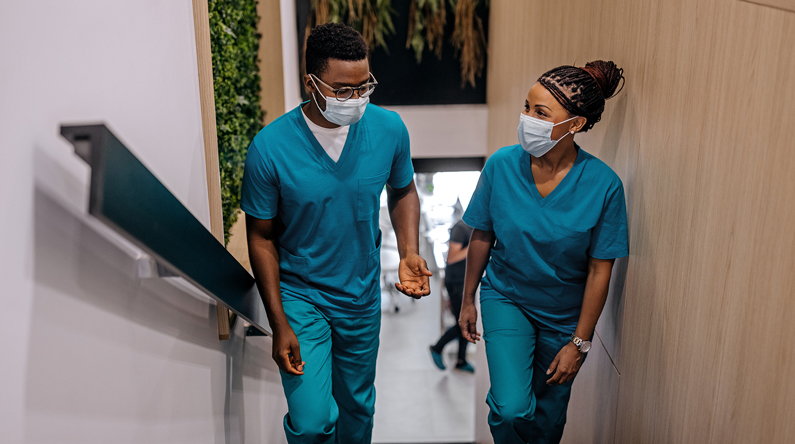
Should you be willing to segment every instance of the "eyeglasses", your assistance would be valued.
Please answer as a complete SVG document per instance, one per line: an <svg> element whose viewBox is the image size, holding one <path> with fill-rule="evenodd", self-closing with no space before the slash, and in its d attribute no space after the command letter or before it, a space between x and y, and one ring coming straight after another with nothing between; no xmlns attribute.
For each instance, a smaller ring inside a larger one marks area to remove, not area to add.
<svg viewBox="0 0 795 444"><path fill-rule="evenodd" d="M372 79L372 82L368 82L356 87L343 87L336 89L333 88L321 80L313 74L309 74L312 78L323 85L334 93L337 100L343 102L353 97L354 92L358 92L358 96L361 98L367 97L372 94L378 83L372 73L368 73Z"/></svg>

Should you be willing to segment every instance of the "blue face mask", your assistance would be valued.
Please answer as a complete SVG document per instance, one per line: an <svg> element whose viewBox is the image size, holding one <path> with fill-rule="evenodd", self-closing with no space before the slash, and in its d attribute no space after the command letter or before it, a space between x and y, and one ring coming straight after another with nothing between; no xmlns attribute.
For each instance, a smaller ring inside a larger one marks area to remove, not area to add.
<svg viewBox="0 0 795 444"><path fill-rule="evenodd" d="M541 157L547 153L561 140L573 132L567 133L558 140L552 140L551 135L554 127L561 124L568 122L578 117L576 116L556 124L529 116L522 113L520 116L520 122L518 128L518 139L523 149L534 157Z"/></svg>
<svg viewBox="0 0 795 444"><path fill-rule="evenodd" d="M326 100L326 109L325 111L320 108L314 92L312 94L314 102L325 119L330 122L342 126L351 125L357 123L362 117L369 102L369 97L353 99L348 99L345 101L340 101L333 97L323 96ZM319 89L313 78L312 80L315 85L316 89Z"/></svg>

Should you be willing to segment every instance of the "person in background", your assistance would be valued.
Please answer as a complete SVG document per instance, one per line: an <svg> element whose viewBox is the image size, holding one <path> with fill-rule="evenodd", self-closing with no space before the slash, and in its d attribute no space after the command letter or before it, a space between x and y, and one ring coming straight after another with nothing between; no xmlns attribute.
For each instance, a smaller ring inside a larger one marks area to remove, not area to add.
<svg viewBox="0 0 795 444"><path fill-rule="evenodd" d="M463 220L459 220L452 228L450 237L444 281L445 287L448 293L452 313L457 320L460 314L466 268L466 259L470 236L473 230ZM430 353L435 364L441 371L446 368L441 354L444 347L454 339L458 339L458 353L455 368L470 373L474 373L474 367L466 361L466 350L468 342L462 335L460 327L457 322L451 327L439 338L435 345L430 346Z"/></svg>
<svg viewBox="0 0 795 444"><path fill-rule="evenodd" d="M590 341L606 300L614 260L628 255L628 232L623 183L611 168L575 143L574 135L591 129L600 119L607 99L615 95L624 73L613 62L595 61L583 67L562 66L544 73L527 93L518 129L519 144L502 148L489 158L463 219L474 228L469 247L462 309L459 321L464 337L473 342L481 338L476 329L477 312L474 301L477 284L482 284L480 296L485 344L491 386L486 401L490 408L488 421L495 444L559 444L563 433L572 384L590 348Z"/></svg>
<svg viewBox="0 0 795 444"><path fill-rule="evenodd" d="M417 299L430 293L427 264L418 254L420 203L414 183L408 133L399 115L368 103L377 83L369 69L368 48L360 33L342 24L324 24L313 29L306 42L304 83L312 99L284 114L258 133L249 149L245 165L241 207L246 214L247 238L252 267L273 333L271 355L279 366L288 408L283 424L288 444L366 444L371 442L375 396L374 382L381 321L379 275L381 234L378 221L381 192L386 185L391 218L396 234L400 257L398 290Z"/></svg>

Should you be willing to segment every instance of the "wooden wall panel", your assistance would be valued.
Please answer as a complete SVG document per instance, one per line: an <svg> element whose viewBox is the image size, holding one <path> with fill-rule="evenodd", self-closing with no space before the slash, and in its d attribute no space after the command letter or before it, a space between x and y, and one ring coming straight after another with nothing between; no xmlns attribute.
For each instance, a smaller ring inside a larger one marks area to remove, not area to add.
<svg viewBox="0 0 795 444"><path fill-rule="evenodd" d="M247 239L245 217L245 213L238 209L238 218L235 224L231 227L229 243L227 245L227 250L237 259L246 270L250 270L251 268L247 245Z"/></svg>
<svg viewBox="0 0 795 444"><path fill-rule="evenodd" d="M706 13L718 16L727 31L723 39L713 39L705 53L711 59L709 65L726 67L710 72L708 100L721 104L714 112L716 125L708 128L706 144L713 146L714 160L708 163L707 176L713 178L704 205L705 232L710 232L713 244L704 249L714 251L717 244L726 250L726 258L720 258L721 268L714 267L714 293L723 295L720 314L724 321L716 341L720 362L713 376L718 384L715 405L721 407L712 411L710 442L795 442L795 403L795 384L790 376L795 368L795 354L782 348L777 338L795 336L795 303L795 174L792 139L787 130L788 122L795 114L795 86L792 81L795 59L792 43L795 39L795 13L734 1L729 8L721 8L721 1L705 2ZM704 262L716 262L707 256Z"/></svg>
<svg viewBox="0 0 795 444"><path fill-rule="evenodd" d="M213 81L208 4L206 0L192 0L197 57L199 87L205 156L205 163L210 211L211 232L220 242L224 242L223 223L220 183L220 169L219 164ZM217 305L217 319L220 339L225 340L229 339L230 333L229 311L225 306Z"/></svg>
<svg viewBox="0 0 795 444"><path fill-rule="evenodd" d="M748 2L780 9L795 12L795 0L741 0Z"/></svg>
<svg viewBox="0 0 795 444"><path fill-rule="evenodd" d="M205 163L210 210L211 232L219 241L223 241L223 221L221 201L219 160L215 111L215 102L213 84L212 58L209 23L209 15L207 2L203 0L193 0L194 22L197 58L202 125L205 150Z"/></svg>
<svg viewBox="0 0 795 444"><path fill-rule="evenodd" d="M282 40L280 6L280 0L259 0L257 6L257 12L260 18L258 25L258 30L261 35L258 56L258 65L261 77L261 105L264 112L263 126L273 121L285 112L284 74L283 69Z"/></svg>
<svg viewBox="0 0 795 444"><path fill-rule="evenodd" d="M619 375L612 363L600 338L596 335L593 341L593 347L573 384L570 408L567 413L567 426L560 444L613 444L615 437L616 414L619 390Z"/></svg>
<svg viewBox="0 0 795 444"><path fill-rule="evenodd" d="M795 337L795 302L795 160L787 123L795 114L795 89L791 74L795 68L795 13L735 0L607 0L600 2L506 0L492 3L489 70L490 150L516 142L515 130L523 97L537 76L550 67L601 58L615 61L626 70L627 88L608 104L602 121L590 133L576 136L583 147L602 158L618 172L627 187L631 235L631 256L623 272L617 270L613 293L597 330L621 375L616 430L616 443L704 443L795 442L795 402L795 383L789 376L795 369L795 353L789 352L784 338Z"/></svg>

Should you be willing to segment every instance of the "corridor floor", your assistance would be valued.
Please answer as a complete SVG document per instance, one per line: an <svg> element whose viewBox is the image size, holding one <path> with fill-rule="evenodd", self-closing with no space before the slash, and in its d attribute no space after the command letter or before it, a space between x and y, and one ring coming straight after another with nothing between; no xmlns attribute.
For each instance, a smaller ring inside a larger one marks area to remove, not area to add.
<svg viewBox="0 0 795 444"><path fill-rule="evenodd" d="M373 442L381 444L390 443L470 443L474 441L475 379L474 375L453 370L457 342L453 341L446 347L444 354L447 370L439 371L432 362L428 348L441 335L440 318L441 308L439 286L439 280L434 277L431 283L432 295L415 302L402 294L398 300L400 312L385 311L382 318L381 343L377 367L376 386L376 406ZM473 355L474 346L470 345L469 355Z"/></svg>

